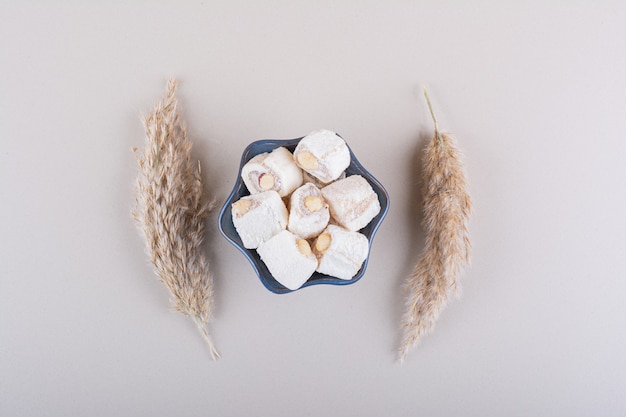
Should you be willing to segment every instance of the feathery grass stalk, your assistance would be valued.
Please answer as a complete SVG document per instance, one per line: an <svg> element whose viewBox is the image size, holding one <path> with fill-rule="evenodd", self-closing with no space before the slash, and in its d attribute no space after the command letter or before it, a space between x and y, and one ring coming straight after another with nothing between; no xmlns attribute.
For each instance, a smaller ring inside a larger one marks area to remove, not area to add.
<svg viewBox="0 0 626 417"><path fill-rule="evenodd" d="M146 148L136 154L140 170L136 185L136 204L132 214L137 225L144 235L149 256L157 275L173 295L171 301L175 309L193 320L208 346L213 359L220 358L207 329L213 310L213 285L208 260L203 251L204 221L214 204L204 200L200 164L191 161L191 143L187 138L186 129L181 121L175 92L177 84L176 80L169 80L166 94L151 113L143 119L147 138Z"/></svg>
<svg viewBox="0 0 626 417"><path fill-rule="evenodd" d="M404 289L406 300L405 312L402 320L403 338L398 354L398 361L402 362L408 353L424 335L432 332L436 321L452 294L460 296L460 276L465 266L469 265L471 248L468 227L471 210L471 201L460 152L456 146L454 139L446 133L440 133L428 94L424 87L424 94L435 126L434 135L428 144L424 154L423 165L424 207L423 226L426 232L425 247L414 270L405 283Z"/></svg>

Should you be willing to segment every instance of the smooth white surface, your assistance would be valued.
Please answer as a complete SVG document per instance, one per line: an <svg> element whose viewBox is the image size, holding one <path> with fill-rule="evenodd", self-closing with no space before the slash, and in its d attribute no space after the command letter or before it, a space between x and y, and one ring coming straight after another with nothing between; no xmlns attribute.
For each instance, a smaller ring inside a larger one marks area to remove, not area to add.
<svg viewBox="0 0 626 417"><path fill-rule="evenodd" d="M626 3L618 1L492 2L211 2L12 2L0 3L0 416L296 416L623 416L626 412L626 330L625 189ZM280 296L266 291L240 253L217 234L216 211L210 219L207 238L216 279L216 316L211 328L222 359L213 363L191 321L169 310L167 293L147 264L142 241L129 216L137 167L130 147L144 145L139 113L149 111L163 93L167 76L180 79L179 95L196 155L203 164L207 190L223 202L234 183L241 151L253 139L298 137L320 128L334 129L346 139L362 163L388 188L392 207L376 238L367 274L354 286L319 286ZM473 266L464 277L464 296L449 305L432 333L401 366L394 362L402 304L401 286L422 247L416 160L432 128L418 85L427 83L442 127L454 133L464 151L475 205L472 227L474 247Z"/></svg>

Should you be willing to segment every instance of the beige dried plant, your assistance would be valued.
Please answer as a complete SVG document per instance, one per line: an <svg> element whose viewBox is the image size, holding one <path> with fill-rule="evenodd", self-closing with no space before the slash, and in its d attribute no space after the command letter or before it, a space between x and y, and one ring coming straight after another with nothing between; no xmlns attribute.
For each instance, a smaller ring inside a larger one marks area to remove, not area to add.
<svg viewBox="0 0 626 417"><path fill-rule="evenodd" d="M140 168L136 186L136 203L132 215L145 238L148 253L157 275L170 291L174 309L192 319L209 347L212 359L220 358L207 329L213 310L213 282L208 259L203 251L204 220L214 205L203 198L200 164L191 161L192 144L187 138L186 129L181 121L175 91L178 83L173 79L168 81L167 92L151 113L143 118L147 139L145 150L139 152L134 148Z"/></svg>
<svg viewBox="0 0 626 417"><path fill-rule="evenodd" d="M407 354L423 336L432 332L436 321L452 294L460 296L460 276L470 261L470 242L468 226L472 205L460 152L451 136L440 132L426 89L423 90L435 127L434 137L428 142L423 159L423 227L426 233L425 247L412 274L407 279L404 288L406 300L405 312L402 321L403 338L398 354L398 359L401 363Z"/></svg>

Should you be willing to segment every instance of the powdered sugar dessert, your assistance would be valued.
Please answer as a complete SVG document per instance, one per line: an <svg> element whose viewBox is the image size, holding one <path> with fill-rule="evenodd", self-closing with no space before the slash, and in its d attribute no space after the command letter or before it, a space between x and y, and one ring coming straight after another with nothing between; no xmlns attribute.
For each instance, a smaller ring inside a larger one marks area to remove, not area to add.
<svg viewBox="0 0 626 417"><path fill-rule="evenodd" d="M232 205L231 210L233 223L238 233L242 240L244 247L248 249L255 249L263 242L269 239L282 230L285 230L288 223L288 211L282 199L276 191L271 190L243 197Z"/></svg>
<svg viewBox="0 0 626 417"><path fill-rule="evenodd" d="M320 191L316 186L311 183L307 183L294 191L290 197L289 212L289 219L287 229L304 239L308 239L317 236L328 224L330 217L329 208Z"/></svg>
<svg viewBox="0 0 626 417"><path fill-rule="evenodd" d="M242 167L241 176L244 183L251 194L259 193L264 191L273 190L277 192L282 197L287 196L303 183L302 171L296 164L292 154L285 147L278 147L271 152L267 152L257 155L251 159Z"/></svg>
<svg viewBox="0 0 626 417"><path fill-rule="evenodd" d="M328 183L335 180L343 173L350 163L350 155L349 150L344 140L335 133L327 130L319 130L313 132L301 139L294 151L294 158L298 166L319 180L323 183Z"/></svg>
<svg viewBox="0 0 626 417"><path fill-rule="evenodd" d="M250 195L245 195L246 189L239 183L233 193L241 197L231 205L232 222L245 248L244 252L255 266L260 278L274 292L298 289L313 277L312 283L350 281L357 277L369 252L369 237L375 230L362 231L381 211L381 202L373 187L377 187L375 180L370 184L366 178L368 174L356 160L352 163L350 150L340 136L328 130L318 130L297 141L284 141L285 145L263 146L261 152L243 164L240 175ZM273 278L268 277L267 270Z"/></svg>
<svg viewBox="0 0 626 417"><path fill-rule="evenodd" d="M351 231L358 231L367 225L381 210L380 203L376 194L369 183L361 175L353 175L334 182L326 187L322 188L321 192L325 199L328 203L332 217L338 224Z"/></svg>
<svg viewBox="0 0 626 417"><path fill-rule="evenodd" d="M258 247L257 251L261 259L265 264L275 280L290 290L294 290L300 288L311 276L315 272L318 262L307 241L286 230L280 232L267 241L263 243Z"/></svg>
<svg viewBox="0 0 626 417"><path fill-rule="evenodd" d="M329 225L317 238L313 245L314 252L318 258L319 262L317 269L318 272L345 280L349 280L357 274L367 256L369 249L369 244L366 236L358 232L352 232L335 225Z"/></svg>

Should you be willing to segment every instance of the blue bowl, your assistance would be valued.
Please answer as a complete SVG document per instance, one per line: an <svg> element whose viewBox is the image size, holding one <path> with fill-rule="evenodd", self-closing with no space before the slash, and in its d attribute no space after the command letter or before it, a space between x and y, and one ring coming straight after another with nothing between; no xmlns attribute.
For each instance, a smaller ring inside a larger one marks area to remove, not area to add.
<svg viewBox="0 0 626 417"><path fill-rule="evenodd" d="M231 243L248 259L263 285L272 292L279 294L289 293L293 291L285 287L275 280L262 260L254 249L246 249L232 222L231 205L242 197L250 194L241 177L241 169L252 157L265 152L270 152L274 149L282 146L293 152L302 138L287 140L262 140L251 143L244 151L241 160L237 178L234 188L220 210L218 227L223 236ZM360 230L369 240L370 250L376 232L389 209L389 198L387 192L377 179L372 176L359 162L348 145L350 150L351 162L346 171L347 176L359 174L364 177L370 184L378 196L381 207L380 213L364 228ZM358 273L351 280L345 280L315 272L299 289L319 284L344 285L352 284L359 280L365 273L369 257L369 253Z"/></svg>

